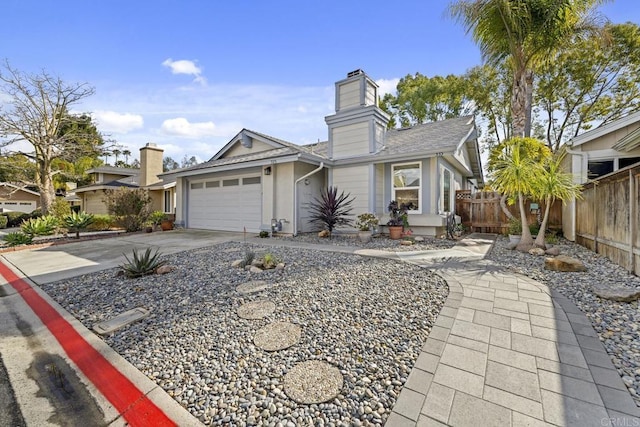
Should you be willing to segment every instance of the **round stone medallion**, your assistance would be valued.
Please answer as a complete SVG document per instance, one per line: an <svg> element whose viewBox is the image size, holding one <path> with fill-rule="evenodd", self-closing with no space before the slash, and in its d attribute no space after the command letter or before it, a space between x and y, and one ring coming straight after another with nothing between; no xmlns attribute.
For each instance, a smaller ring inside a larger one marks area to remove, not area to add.
<svg viewBox="0 0 640 427"><path fill-rule="evenodd" d="M261 319L271 314L275 311L276 306L274 302L267 300L260 300L246 303L237 308L237 315L241 318L251 320L256 320Z"/></svg>
<svg viewBox="0 0 640 427"><path fill-rule="evenodd" d="M337 396L340 392L343 386L343 377L338 368L325 362L319 361L307 361L298 364L287 373L284 378L284 391L290 398L299 403L306 404L316 404L326 402Z"/></svg>
<svg viewBox="0 0 640 427"><path fill-rule="evenodd" d="M282 350L292 346L299 342L301 334L301 330L299 326L289 322L273 322L256 331L254 338L255 345L260 348L267 351L273 351Z"/></svg>
<svg viewBox="0 0 640 427"><path fill-rule="evenodd" d="M236 290L242 294L249 294L262 291L272 286L265 281L261 281L257 280L255 281L250 281L237 286Z"/></svg>

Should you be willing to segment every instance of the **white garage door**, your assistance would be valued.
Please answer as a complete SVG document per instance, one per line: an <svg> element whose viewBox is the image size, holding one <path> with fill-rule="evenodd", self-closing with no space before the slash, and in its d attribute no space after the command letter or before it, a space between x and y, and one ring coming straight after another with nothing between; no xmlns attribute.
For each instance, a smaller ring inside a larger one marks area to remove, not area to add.
<svg viewBox="0 0 640 427"><path fill-rule="evenodd" d="M188 227L204 229L232 231L243 231L246 227L246 231L255 232L260 231L262 212L261 176L250 176L228 177L195 182L191 182L189 186L188 207Z"/></svg>

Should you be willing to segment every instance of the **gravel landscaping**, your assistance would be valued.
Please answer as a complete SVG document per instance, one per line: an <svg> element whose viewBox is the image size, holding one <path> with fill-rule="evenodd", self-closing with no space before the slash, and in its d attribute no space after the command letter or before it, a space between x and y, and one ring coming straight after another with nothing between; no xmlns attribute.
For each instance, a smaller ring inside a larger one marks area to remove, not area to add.
<svg viewBox="0 0 640 427"><path fill-rule="evenodd" d="M277 236L272 239L286 241L301 243L340 246L348 246L361 248L391 251L419 251L439 249L448 249L454 246L457 241L453 240L431 237L417 237L413 245L405 246L401 244L401 240L391 240L384 236L380 235L375 235L369 242L365 243L361 242L357 236L352 234L335 234L330 238L319 238L316 233L307 233L294 236Z"/></svg>
<svg viewBox="0 0 640 427"><path fill-rule="evenodd" d="M556 244L561 253L580 260L587 268L587 272L575 272L567 273L544 270L544 257L539 257L507 249L508 239L500 236L487 258L514 272L530 277L556 290L567 297L583 311L590 320L634 400L640 407L640 309L637 301L629 303L609 301L599 298L590 290L594 287L623 287L640 289L640 278L631 274L605 257L599 255L581 246L562 239Z"/></svg>
<svg viewBox="0 0 640 427"><path fill-rule="evenodd" d="M432 272L395 261L365 258L346 254L281 247L249 246L238 243L224 244L164 257L176 269L168 274L129 279L118 275L115 269L46 285L42 288L87 327L135 307L145 307L151 311L150 316L103 338L110 346L163 388L198 419L207 425L333 425L337 426L382 425L387 418L448 294L446 283ZM308 360L325 362L341 371L344 383L338 396L324 403L300 404L285 393L285 374ZM300 341L291 347L276 351L264 351L253 343L256 332L272 322L290 322L301 327ZM230 267L232 261L243 258L247 246L258 255L270 252L286 264L284 271L268 270L260 274ZM236 310L245 303L266 300L275 302L276 310L262 319L254 320L239 317ZM239 293L238 286L257 279L271 284L256 293ZM396 242L375 238L367 247L398 247Z"/></svg>

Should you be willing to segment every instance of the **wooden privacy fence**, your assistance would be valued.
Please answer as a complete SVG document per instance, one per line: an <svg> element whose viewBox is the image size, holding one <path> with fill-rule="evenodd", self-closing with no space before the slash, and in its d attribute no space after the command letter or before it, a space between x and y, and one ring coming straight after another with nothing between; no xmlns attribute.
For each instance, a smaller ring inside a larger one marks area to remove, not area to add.
<svg viewBox="0 0 640 427"><path fill-rule="evenodd" d="M639 196L640 182L640 163L608 175L584 186L583 193L583 199L576 201L576 242L608 258L636 275L640 275L640 241L638 233L638 225L640 221Z"/></svg>
<svg viewBox="0 0 640 427"><path fill-rule="evenodd" d="M502 210L500 206L500 202L501 194L496 192L481 192L473 193L469 190L460 190L456 192L456 214L460 216L463 224L471 229L471 231L506 234L508 231L509 221L506 215ZM562 225L562 205L560 201L556 201L551 208L548 227L550 229L561 229ZM544 206L538 203L538 211L532 212L531 207L534 202L527 200L525 203L525 207L528 223L532 224L542 218ZM507 205L508 209L513 215L519 219L520 215L518 205L515 204L511 206Z"/></svg>

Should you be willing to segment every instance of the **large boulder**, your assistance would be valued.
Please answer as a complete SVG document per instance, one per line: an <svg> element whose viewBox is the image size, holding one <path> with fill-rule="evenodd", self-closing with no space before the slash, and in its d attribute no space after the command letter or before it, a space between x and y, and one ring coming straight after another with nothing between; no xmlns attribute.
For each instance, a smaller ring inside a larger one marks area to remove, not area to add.
<svg viewBox="0 0 640 427"><path fill-rule="evenodd" d="M330 234L328 230L323 230L318 233L318 237L323 238L328 238Z"/></svg>
<svg viewBox="0 0 640 427"><path fill-rule="evenodd" d="M619 288L615 289L611 288L594 288L593 293L599 297L605 299L620 302L631 302L636 300L640 298L640 289L630 288Z"/></svg>
<svg viewBox="0 0 640 427"><path fill-rule="evenodd" d="M545 258L545 269L554 271L567 272L580 272L587 271L586 267L581 261L571 257L564 255L559 255L553 258Z"/></svg>
<svg viewBox="0 0 640 427"><path fill-rule="evenodd" d="M554 246L555 247L548 248L545 252L547 255L556 256L560 254L560 250L558 247Z"/></svg>
<svg viewBox="0 0 640 427"><path fill-rule="evenodd" d="M535 247L529 250L529 254L537 256L541 256L545 254L545 250L541 248Z"/></svg>

